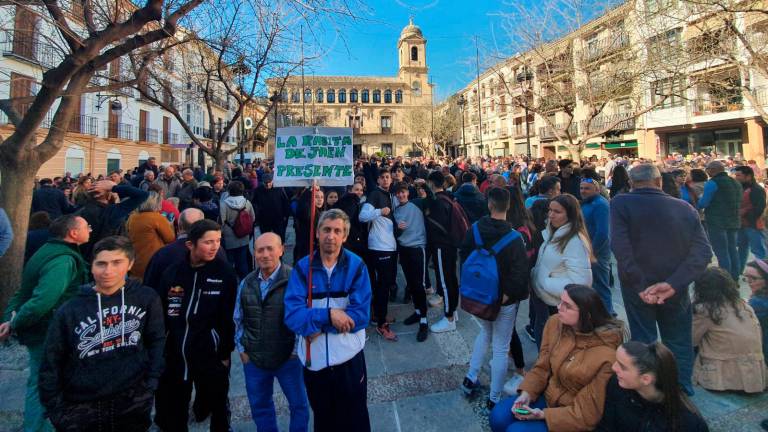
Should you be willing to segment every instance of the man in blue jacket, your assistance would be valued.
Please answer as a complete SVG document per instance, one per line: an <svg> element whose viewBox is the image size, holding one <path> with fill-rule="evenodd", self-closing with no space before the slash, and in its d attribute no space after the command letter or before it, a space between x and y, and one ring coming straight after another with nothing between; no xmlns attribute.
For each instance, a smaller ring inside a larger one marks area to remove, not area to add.
<svg viewBox="0 0 768 432"><path fill-rule="evenodd" d="M685 202L665 194L661 189L661 174L653 164L640 164L630 170L631 192L616 196L610 203L610 244L617 261L619 278L633 340L650 343L657 339L657 326L663 342L674 354L678 363L680 384L688 394L694 394L691 379L694 359L692 341L692 311L688 289L689 284L701 275L711 260L712 252L700 222L698 212Z"/></svg>
<svg viewBox="0 0 768 432"><path fill-rule="evenodd" d="M304 366L304 379L309 400L314 416L314 432L346 431L365 432L371 431L367 406L367 374L363 350L366 338L365 328L369 321L371 294L370 280L364 263L358 256L342 248L350 229L350 218L338 208L323 212L318 222L317 235L319 251L301 259L292 273L285 294L285 325L299 336L298 351L299 358ZM308 283L310 272L312 281L311 294L311 306L308 300Z"/></svg>
<svg viewBox="0 0 768 432"><path fill-rule="evenodd" d="M592 264L593 288L597 291L608 311L613 315L614 312L610 287L610 276L611 268L610 264L611 256L609 241L609 216L610 212L608 200L601 195L601 186L597 181L591 178L586 177L581 179L580 192L583 200L581 207L585 222L591 241L592 250L595 260Z"/></svg>

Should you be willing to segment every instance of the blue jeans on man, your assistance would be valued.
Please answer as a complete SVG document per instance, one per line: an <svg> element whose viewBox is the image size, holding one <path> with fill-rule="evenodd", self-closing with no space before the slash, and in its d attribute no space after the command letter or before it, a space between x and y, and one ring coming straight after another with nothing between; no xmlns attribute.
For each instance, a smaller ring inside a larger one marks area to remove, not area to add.
<svg viewBox="0 0 768 432"><path fill-rule="evenodd" d="M25 398L24 414L23 419L23 430L26 432L52 432L54 429L51 423L44 415L45 410L40 401L38 387L39 370L44 356L44 345L41 343L27 346L29 355L29 367L30 371L27 383Z"/></svg>
<svg viewBox="0 0 768 432"><path fill-rule="evenodd" d="M631 339L645 343L654 343L660 334L662 342L670 349L676 358L679 372L678 381L688 395L693 395L692 375L694 358L692 339L692 309L689 294L687 289L680 291L660 305L651 305L644 302L639 296L640 290L622 285L621 289L631 333Z"/></svg>
<svg viewBox="0 0 768 432"><path fill-rule="evenodd" d="M290 412L290 432L308 432L309 418L309 409L303 375L303 367L299 359L294 357L288 360L279 368L275 370L262 369L249 362L243 365L247 395L249 401L252 417L256 425L257 432L278 432L275 408L273 400L273 387L275 377L288 401Z"/></svg>
<svg viewBox="0 0 768 432"><path fill-rule="evenodd" d="M599 295L605 306L607 311L612 315L614 312L611 290L611 259L610 250L604 251L606 252L596 253L596 261L592 265L592 271L593 281L592 286Z"/></svg>
<svg viewBox="0 0 768 432"><path fill-rule="evenodd" d="M718 265L725 270L737 281L740 274L740 260L737 248L737 239L739 230L707 226L707 232L712 249L718 261Z"/></svg>
<svg viewBox="0 0 768 432"><path fill-rule="evenodd" d="M737 244L740 261L739 274L743 272L744 268L747 263L748 255L750 250L756 259L765 259L766 257L765 237L763 231L755 228L743 227L739 231Z"/></svg>

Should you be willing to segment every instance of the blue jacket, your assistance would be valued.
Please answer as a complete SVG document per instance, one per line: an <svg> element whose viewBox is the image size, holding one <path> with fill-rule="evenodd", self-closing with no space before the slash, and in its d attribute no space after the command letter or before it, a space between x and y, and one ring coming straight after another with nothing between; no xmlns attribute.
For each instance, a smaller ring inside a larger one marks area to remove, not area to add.
<svg viewBox="0 0 768 432"><path fill-rule="evenodd" d="M301 361L309 370L319 370L346 362L363 349L365 341L365 329L370 319L371 287L367 269L361 258L346 249L342 249L336 264L329 276L323 265L318 252L312 254L312 308L308 307L307 302L309 264L309 256L303 258L298 262L291 275L284 298L285 310L285 323L289 329L299 336L298 354ZM351 332L340 334L332 324L330 318L331 308L343 309L356 325ZM305 337L321 334L311 341L311 360L306 358L306 346Z"/></svg>
<svg viewBox="0 0 768 432"><path fill-rule="evenodd" d="M762 328L763 344L763 349L764 357L768 359L768 297L757 295L753 295L749 300L749 305L753 308Z"/></svg>
<svg viewBox="0 0 768 432"><path fill-rule="evenodd" d="M599 194L593 197L585 199L582 203L581 207L588 233L591 240L591 244L595 257L599 258L609 256L610 252L609 238L610 232L610 207L607 199Z"/></svg>
<svg viewBox="0 0 768 432"><path fill-rule="evenodd" d="M454 194L456 199L465 211L469 219L470 224L477 222L480 218L489 214L488 205L485 196L481 193L477 187L470 183L465 183L460 186Z"/></svg>
<svg viewBox="0 0 768 432"><path fill-rule="evenodd" d="M3 209L0 209L0 257L4 255L9 248L14 238L11 223L7 215Z"/></svg>
<svg viewBox="0 0 768 432"><path fill-rule="evenodd" d="M634 189L629 193L617 195L610 203L610 244L617 261L619 277L622 285L639 292L651 285L660 282L668 282L678 293L685 292L689 284L701 275L711 261L712 253L710 245L705 235L697 212L690 204L666 194L660 190L651 188Z"/></svg>

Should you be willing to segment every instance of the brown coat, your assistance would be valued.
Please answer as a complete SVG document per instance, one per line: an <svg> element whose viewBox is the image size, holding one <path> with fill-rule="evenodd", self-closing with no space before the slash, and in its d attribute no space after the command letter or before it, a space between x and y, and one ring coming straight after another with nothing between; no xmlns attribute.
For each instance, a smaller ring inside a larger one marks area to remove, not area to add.
<svg viewBox="0 0 768 432"><path fill-rule="evenodd" d="M578 332L561 322L557 314L548 320L544 330L542 345L536 364L528 373L518 390L528 392L532 401L544 394L548 408L543 410L548 429L552 432L566 431L571 432L593 430L602 417L604 407L607 382L612 375L611 367L615 359L616 349L623 341L623 329L618 324L609 324L587 334Z"/></svg>
<svg viewBox="0 0 768 432"><path fill-rule="evenodd" d="M761 327L753 309L742 299L739 303L740 320L731 306L727 306L722 309L722 320L719 326L711 320L703 308L697 307L694 312L693 323L693 343L700 348L694 364L693 380L705 389L721 391L728 390L738 390L750 393L761 392L766 388L767 381L766 366L763 355Z"/></svg>
<svg viewBox="0 0 768 432"><path fill-rule="evenodd" d="M133 266L130 272L131 276L141 279L151 258L159 249L175 240L175 234L173 228L168 220L163 215L158 212L147 211L149 212L138 212L131 215L127 222L127 226L128 236L133 244L136 254L136 258Z"/></svg>

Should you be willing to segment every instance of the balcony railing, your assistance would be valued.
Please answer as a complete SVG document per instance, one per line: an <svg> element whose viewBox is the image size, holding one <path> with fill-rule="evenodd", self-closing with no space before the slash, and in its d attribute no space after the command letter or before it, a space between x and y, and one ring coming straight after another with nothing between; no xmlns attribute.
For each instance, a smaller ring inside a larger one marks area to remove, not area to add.
<svg viewBox="0 0 768 432"><path fill-rule="evenodd" d="M73 117L70 123L68 130L69 132L85 134L94 136L98 135L98 118L82 115L78 115Z"/></svg>
<svg viewBox="0 0 768 432"><path fill-rule="evenodd" d="M759 87L752 90L752 94L756 100L757 104L763 107L768 106L768 87Z"/></svg>
<svg viewBox="0 0 768 432"><path fill-rule="evenodd" d="M582 53L582 59L589 62L596 60L625 47L629 45L629 36L625 33L620 33L608 36L600 39L587 45Z"/></svg>
<svg viewBox="0 0 768 432"><path fill-rule="evenodd" d="M229 103L227 99L216 94L211 94L209 97L210 102L214 105L218 106L225 109L229 109Z"/></svg>
<svg viewBox="0 0 768 432"><path fill-rule="evenodd" d="M135 139L135 134L133 125L114 122L103 122L105 133L107 138L120 139L132 141Z"/></svg>
<svg viewBox="0 0 768 432"><path fill-rule="evenodd" d="M567 90L562 93L557 93L539 97L539 109L542 111L553 111L562 109L566 106L575 105L575 96L572 90Z"/></svg>
<svg viewBox="0 0 768 432"><path fill-rule="evenodd" d="M175 133L165 132L162 134L163 138L163 144L178 144L179 142L178 134Z"/></svg>
<svg viewBox="0 0 768 432"><path fill-rule="evenodd" d="M526 128L524 124L517 124L514 129L514 133L513 135L515 139L526 138ZM529 135L527 136L535 136L535 128L533 123L529 123L529 129L528 127Z"/></svg>
<svg viewBox="0 0 768 432"><path fill-rule="evenodd" d="M548 126L539 128L539 135L542 140L547 140L556 139L557 137L556 131L562 135L563 135L566 129L566 125L562 124L558 124L553 128ZM572 123L568 129L569 133L572 138L578 134L578 128L576 123Z"/></svg>
<svg viewBox="0 0 768 432"><path fill-rule="evenodd" d="M509 136L509 132L508 129L500 129L498 133L499 138L506 138Z"/></svg>
<svg viewBox="0 0 768 432"><path fill-rule="evenodd" d="M743 110L743 105L740 97L729 100L708 100L696 99L693 114L694 116L711 114L735 111Z"/></svg>
<svg viewBox="0 0 768 432"><path fill-rule="evenodd" d="M383 126L381 128L381 134L390 134L392 133L392 129L391 127L387 127Z"/></svg>
<svg viewBox="0 0 768 432"><path fill-rule="evenodd" d="M60 53L52 44L40 41L34 34L20 31L3 31L0 43L0 49L4 56L12 56L21 59L39 66L45 69L50 69L56 67L62 60Z"/></svg>
<svg viewBox="0 0 768 432"><path fill-rule="evenodd" d="M139 128L139 141L148 142L158 143L159 135L158 130L151 128Z"/></svg>
<svg viewBox="0 0 768 432"><path fill-rule="evenodd" d="M616 113L618 114L596 116L591 121L589 127L590 132L600 132L605 130L612 124L619 121L619 123L607 130L616 131L633 130L635 127L635 117L630 113ZM586 121L581 121L580 127L583 132L586 128Z"/></svg>

